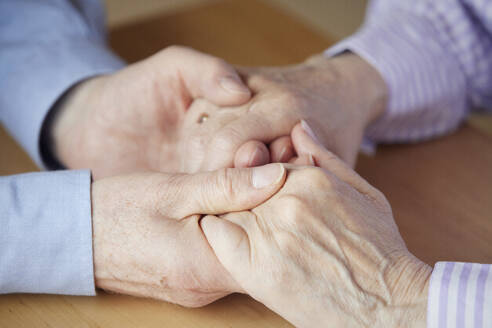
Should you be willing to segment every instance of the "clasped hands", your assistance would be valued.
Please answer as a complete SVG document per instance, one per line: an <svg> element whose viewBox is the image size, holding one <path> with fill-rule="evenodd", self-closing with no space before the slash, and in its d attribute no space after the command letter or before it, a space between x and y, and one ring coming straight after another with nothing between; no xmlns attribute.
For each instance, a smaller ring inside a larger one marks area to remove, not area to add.
<svg viewBox="0 0 492 328"><path fill-rule="evenodd" d="M368 326L391 320L397 325L408 321L418 325L425 317L425 294L431 269L410 254L399 234L386 198L351 170L365 126L382 113L385 99L384 84L374 71L358 57L350 54L331 59L319 56L299 65L283 68L238 68L239 73L223 60L183 47L170 47L149 58L110 75L93 78L78 85L65 97L51 133L55 142L52 152L68 168L90 168L96 181L92 185L94 261L96 286L112 291L160 299L188 306L202 306L233 292L247 293L298 326ZM360 84L373 76L372 83Z"/></svg>

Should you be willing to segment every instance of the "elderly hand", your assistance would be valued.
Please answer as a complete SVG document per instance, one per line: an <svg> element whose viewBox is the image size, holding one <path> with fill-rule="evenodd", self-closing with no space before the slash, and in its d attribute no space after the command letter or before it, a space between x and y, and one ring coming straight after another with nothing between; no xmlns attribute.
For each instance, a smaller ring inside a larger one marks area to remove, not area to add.
<svg viewBox="0 0 492 328"><path fill-rule="evenodd" d="M204 305L228 294L241 290L229 273L220 264L205 238L199 225L200 214L217 214L248 209L258 205L267 199L281 187L285 179L286 171L279 163L250 169L224 169L214 172L189 175L150 173L106 178L94 182L92 188L94 262L96 286L108 290L138 296L150 297L192 307Z"/></svg>
<svg viewBox="0 0 492 328"><path fill-rule="evenodd" d="M184 128L183 123L188 109L195 99L203 98L219 106L233 106L242 104L250 100L250 91L243 84L233 67L219 59L187 48L172 46L145 60L129 66L114 74L92 78L77 85L65 98L55 119L50 133L54 142L53 152L59 161L69 168L91 168L95 178L137 171L150 170L165 172L185 172L183 165L192 166L201 166L189 163L189 157L193 155L182 151L180 140L198 125L195 121Z"/></svg>
<svg viewBox="0 0 492 328"><path fill-rule="evenodd" d="M361 58L353 54L346 54L330 59L320 56L314 57L302 64L290 67L270 68L247 68L240 69L254 95L249 103L236 110L242 112L241 116L232 118L212 135L204 152L208 155L204 163L213 169L233 162L237 168L247 166L255 152L261 154L265 153L265 148L261 143L269 144L272 162L285 162L292 154L292 145L288 137L294 126L299 120L304 119L311 125L323 144L350 165L354 165L365 127L383 112L386 104L387 90L385 83L376 71ZM225 157L214 156L218 152L224 153ZM247 142L256 141L253 145Z"/></svg>
<svg viewBox="0 0 492 328"><path fill-rule="evenodd" d="M292 132L292 140L299 157L295 162L300 163L310 159L322 168L295 166L289 168L287 179L281 190L266 202L251 210L219 216L207 216L202 219L201 226L208 241L221 263L243 290L297 326L302 327L425 327L427 289L431 269L408 252L393 219L391 208L383 194L371 186L336 157L311 138L302 125L297 125Z"/></svg>

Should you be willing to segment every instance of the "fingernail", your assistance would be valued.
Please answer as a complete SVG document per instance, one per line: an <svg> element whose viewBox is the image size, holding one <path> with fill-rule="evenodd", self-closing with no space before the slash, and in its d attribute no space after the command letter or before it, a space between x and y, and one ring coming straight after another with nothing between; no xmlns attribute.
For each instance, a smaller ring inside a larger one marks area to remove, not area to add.
<svg viewBox="0 0 492 328"><path fill-rule="evenodd" d="M289 147L284 146L281 151L279 157L279 162L281 162L282 163L287 161L289 159L285 159L284 156L286 155L288 148Z"/></svg>
<svg viewBox="0 0 492 328"><path fill-rule="evenodd" d="M283 166L276 164L269 164L267 165L253 168L252 178L252 182L253 186L257 189L261 189L274 184L280 180L283 174Z"/></svg>
<svg viewBox="0 0 492 328"><path fill-rule="evenodd" d="M233 93L245 93L249 94L250 92L248 88L246 87L239 81L235 78L231 77L225 77L220 80L220 84L222 88L228 92Z"/></svg>
<svg viewBox="0 0 492 328"><path fill-rule="evenodd" d="M317 137L314 132L305 120L301 120L301 125L304 130L316 143L321 144L318 138Z"/></svg>
<svg viewBox="0 0 492 328"><path fill-rule="evenodd" d="M253 165L258 162L259 158L261 155L260 151L257 147L254 152L250 157L248 163L248 167L250 167L258 165L259 164Z"/></svg>

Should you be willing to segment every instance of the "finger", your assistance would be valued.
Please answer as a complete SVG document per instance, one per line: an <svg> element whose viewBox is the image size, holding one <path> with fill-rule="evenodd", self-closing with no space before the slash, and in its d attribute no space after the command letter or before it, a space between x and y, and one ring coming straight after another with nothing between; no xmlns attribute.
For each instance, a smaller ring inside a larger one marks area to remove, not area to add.
<svg viewBox="0 0 492 328"><path fill-rule="evenodd" d="M264 143L257 141L252 140L247 142L241 146L235 154L234 165L236 168L251 167L265 165L270 163L270 154L267 148Z"/></svg>
<svg viewBox="0 0 492 328"><path fill-rule="evenodd" d="M224 164L233 163L235 155L241 145L250 140L256 140L267 144L279 137L290 134L293 127L298 120L287 113L282 114L280 110L275 110L273 107L271 112L263 111L264 107L261 112L255 109L251 109L245 114L238 119L231 122L217 132L211 140L207 149L207 159L204 161L205 165L204 170L213 170L224 166Z"/></svg>
<svg viewBox="0 0 492 328"><path fill-rule="evenodd" d="M290 136L285 136L277 139L270 143L269 147L270 151L270 157L272 162L286 163L290 162L288 161L295 156L295 151Z"/></svg>
<svg viewBox="0 0 492 328"><path fill-rule="evenodd" d="M166 185L166 190L162 198L167 198L165 203L169 204L165 210L169 211L167 215L175 219L181 219L196 214L219 214L251 209L265 201L280 189L286 179L286 170L281 164L271 164L259 167L235 169L227 168L211 172L206 172L190 175L181 175L173 178L172 182Z"/></svg>
<svg viewBox="0 0 492 328"><path fill-rule="evenodd" d="M249 261L251 252L249 238L248 234L242 227L231 222L225 219L219 218L215 216L207 215L200 222L201 228L210 246L213 250L219 261L225 269L229 272L240 288L238 292L242 292L245 287L241 284L244 280L244 275L248 275L250 271L250 265Z"/></svg>
<svg viewBox="0 0 492 328"><path fill-rule="evenodd" d="M204 98L219 106L234 106L243 104L250 100L251 94L249 88L245 85L232 65L219 58L199 52L193 49L179 46L174 46L166 49L169 54L177 66L180 77L190 94L192 98Z"/></svg>
<svg viewBox="0 0 492 328"><path fill-rule="evenodd" d="M327 150L319 141L313 131L309 126L306 121L301 121L301 123L297 124L292 131L291 136L294 147L298 155L307 157L312 156L315 165L327 170L343 181L351 185L363 193L367 193L372 187L345 163L334 154Z"/></svg>
<svg viewBox="0 0 492 328"><path fill-rule="evenodd" d="M289 162L290 163L299 166L316 166L313 156L310 154L303 154L297 157L293 157Z"/></svg>

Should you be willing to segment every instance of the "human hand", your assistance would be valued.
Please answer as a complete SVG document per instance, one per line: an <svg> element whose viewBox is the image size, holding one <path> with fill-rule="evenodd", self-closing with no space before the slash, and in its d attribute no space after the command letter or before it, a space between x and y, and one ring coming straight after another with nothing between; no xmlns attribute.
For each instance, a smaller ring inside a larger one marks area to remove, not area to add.
<svg viewBox="0 0 492 328"><path fill-rule="evenodd" d="M394 221L390 206L382 193L371 186L335 156L310 137L300 124L292 130L292 139L297 152L301 156L294 161L299 164L311 160L322 168L290 166L285 184L271 199L251 210L219 216L207 216L202 219L201 226L208 241L221 263L243 290L298 327L425 327L427 290L431 269L408 252Z"/></svg>
<svg viewBox="0 0 492 328"><path fill-rule="evenodd" d="M158 299L193 307L205 305L232 292L242 291L239 286L219 262L206 240L199 225L201 214L217 214L248 209L258 205L278 191L285 179L286 171L279 163L250 169L224 169L212 172L191 175L179 174L145 173L101 179L92 184L93 240L95 281L98 287L115 292Z"/></svg>
<svg viewBox="0 0 492 328"><path fill-rule="evenodd" d="M292 155L292 146L289 135L296 123L303 119L310 124L324 146L331 150L351 166L354 165L365 127L384 111L388 91L384 82L375 69L355 54L345 54L329 59L323 56L314 57L299 65L274 68L239 68L254 96L250 102L243 106L234 109L237 116L221 126L212 136L204 151L208 155L204 163L213 169L233 162L237 168L247 166L255 150L259 149L261 154L266 152L261 143L268 144L272 162L283 162ZM219 152L224 153L222 157L214 156ZM256 141L252 146L250 141Z"/></svg>
<svg viewBox="0 0 492 328"><path fill-rule="evenodd" d="M188 109L195 99L202 98L220 106L233 106L243 104L249 100L250 92L244 85L232 66L219 59L188 48L172 46L142 61L127 67L113 74L93 78L81 83L69 92L62 104L50 132L54 143L53 152L59 161L69 168L90 168L95 179L107 176L138 171L149 170L164 172L185 172L184 165L190 166L188 158L194 155L182 151L181 140L199 124L192 122L185 128L183 124Z"/></svg>

